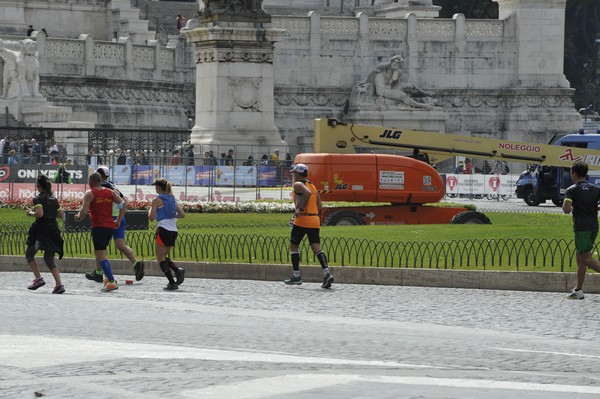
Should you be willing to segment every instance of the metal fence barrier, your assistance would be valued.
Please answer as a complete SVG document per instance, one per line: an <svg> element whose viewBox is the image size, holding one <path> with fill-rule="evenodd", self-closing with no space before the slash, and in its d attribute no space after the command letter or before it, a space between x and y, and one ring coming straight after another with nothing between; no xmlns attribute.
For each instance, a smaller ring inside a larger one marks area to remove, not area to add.
<svg viewBox="0 0 600 399"><path fill-rule="evenodd" d="M324 237L322 241L322 246L329 259L330 264L336 266L360 266L388 268L410 268L535 271L548 270L559 272L575 271L573 241L560 239L503 239L453 240L442 242L386 242L363 239ZM208 234L186 233L186 228L181 228L173 255L174 259L202 262L289 263L289 236L268 236L249 234ZM0 237L0 255L24 255L28 224L5 224L0 226L4 233ZM93 257L93 246L88 232L62 234L65 241L65 257ZM154 259L154 231L128 231L127 242L139 259ZM308 245L303 245L301 249L302 264L318 264ZM108 250L109 258L123 258L112 244Z"/></svg>

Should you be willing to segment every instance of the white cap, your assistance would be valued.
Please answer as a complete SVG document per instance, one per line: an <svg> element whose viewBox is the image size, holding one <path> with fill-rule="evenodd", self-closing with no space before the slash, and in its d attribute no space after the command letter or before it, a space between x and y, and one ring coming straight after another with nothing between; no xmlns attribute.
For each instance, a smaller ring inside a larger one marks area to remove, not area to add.
<svg viewBox="0 0 600 399"><path fill-rule="evenodd" d="M106 177L108 178L110 175L110 171L108 167L106 166L99 166L96 170L96 172L100 173L101 176Z"/></svg>
<svg viewBox="0 0 600 399"><path fill-rule="evenodd" d="M300 163L295 165L294 165L290 171L291 172L297 172L302 174L308 172L308 167L304 164Z"/></svg>

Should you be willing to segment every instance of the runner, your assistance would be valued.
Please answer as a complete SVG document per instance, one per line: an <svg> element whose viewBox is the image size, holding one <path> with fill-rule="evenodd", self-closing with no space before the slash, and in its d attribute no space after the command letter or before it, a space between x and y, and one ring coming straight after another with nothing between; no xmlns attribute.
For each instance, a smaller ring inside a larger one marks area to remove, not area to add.
<svg viewBox="0 0 600 399"><path fill-rule="evenodd" d="M104 273L104 284L101 291L106 292L118 289L117 282L112 273L112 268L107 256L106 248L114 234L114 230L119 227L125 212L124 202L116 192L101 186L102 178L99 173L95 172L89 175L88 181L90 188L84 195L84 199L82 207L74 218L77 223L84 218L89 210L91 222L91 231L95 254L96 263L100 264L101 268ZM119 215L115 221L112 216L112 212L113 202L121 207Z"/></svg>
<svg viewBox="0 0 600 399"><path fill-rule="evenodd" d="M293 275L283 282L288 285L298 285L302 284L299 267L300 257L299 246L305 235L308 237L311 248L319 261L323 270L323 281L322 288L330 288L334 280L333 276L329 269L326 256L322 251L320 245L320 222L319 213L322 206L320 197L315 187L311 182L307 180L308 172L307 166L303 164L295 164L291 170L293 182L293 191L295 210L290 242L290 248L293 271Z"/></svg>
<svg viewBox="0 0 600 399"><path fill-rule="evenodd" d="M117 249L132 263L137 282L144 278L144 269L145 265L143 261L137 260L133 251L125 242L126 219L123 217L118 228L115 229L113 237ZM116 192L123 200L126 207L127 201L125 197L115 186L113 182L109 181L110 171L108 167L104 166L100 166L96 171L101 175L102 179L101 185ZM85 275L87 279L101 283L103 280L102 270L98 262L94 271L86 273ZM113 205L112 213L114 221L116 221L120 212L117 205Z"/></svg>
<svg viewBox="0 0 600 399"><path fill-rule="evenodd" d="M52 292L54 294L61 294L66 291L61 281L60 273L54 258L56 252L61 260L63 256L63 242L56 218L64 218L63 212L56 198L53 196L51 183L48 177L44 175L39 175L36 182L36 187L39 193L33 200L33 208L27 211L25 215L35 217L36 221L32 225L29 230L27 241L27 247L25 253L26 258L35 278L30 286L26 287L30 290L36 290L46 284L39 271L39 269L34 257L38 250L44 250L44 261L55 279L55 286Z"/></svg>
<svg viewBox="0 0 600 399"><path fill-rule="evenodd" d="M184 218L185 214L182 208L176 201L172 193L171 183L166 179L161 178L154 181L155 188L158 195L152 202L149 214L149 220L153 221L157 219L158 225L155 237L155 247L157 259L161 269L167 278L169 282L163 290L176 290L180 284L184 281L185 270L176 266L168 256L170 251L174 247L178 232L176 222L176 218ZM176 281L174 279L171 270L175 271Z"/></svg>

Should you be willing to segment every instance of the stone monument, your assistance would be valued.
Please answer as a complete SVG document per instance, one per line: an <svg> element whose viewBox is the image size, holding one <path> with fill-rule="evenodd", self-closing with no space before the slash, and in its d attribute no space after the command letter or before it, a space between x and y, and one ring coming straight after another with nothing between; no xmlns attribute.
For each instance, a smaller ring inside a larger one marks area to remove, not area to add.
<svg viewBox="0 0 600 399"><path fill-rule="evenodd" d="M359 81L352 89L348 107L343 118L352 122L389 126L401 126L406 129L444 132L447 117L441 107L436 106L435 94L424 90L402 77L407 75L400 72L405 60L401 55L395 55L387 62L381 62L374 67L363 80Z"/></svg>
<svg viewBox="0 0 600 399"><path fill-rule="evenodd" d="M262 8L262 1L254 0L203 0L204 8L195 21L190 21L182 31L188 41L196 45L196 113L195 125L192 130L191 143L212 146L232 146L236 145L264 147L264 151L270 151L271 148L285 145L275 125L274 110L274 77L273 66L274 44L280 37L282 30L270 29L263 26L271 21L271 17ZM245 155L238 150L236 155L240 157Z"/></svg>

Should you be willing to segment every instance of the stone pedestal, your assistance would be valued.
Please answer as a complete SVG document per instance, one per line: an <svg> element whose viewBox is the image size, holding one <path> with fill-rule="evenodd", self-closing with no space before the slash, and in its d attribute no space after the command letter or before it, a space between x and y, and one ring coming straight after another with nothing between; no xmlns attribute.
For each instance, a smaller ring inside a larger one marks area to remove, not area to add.
<svg viewBox="0 0 600 399"><path fill-rule="evenodd" d="M415 109L378 111L376 110L367 110L350 113L344 118L345 121L362 124L389 127L395 127L400 129L426 131L445 133L445 127L448 116L441 108L437 107L431 110Z"/></svg>
<svg viewBox="0 0 600 399"><path fill-rule="evenodd" d="M242 145L264 146L265 150L285 145L275 125L274 112L274 94L273 61L274 43L280 39L281 30L263 28L261 23L222 21L199 24L197 28L183 32L189 41L195 43L197 68L196 77L196 112L195 125L192 130L191 143L207 145Z"/></svg>

